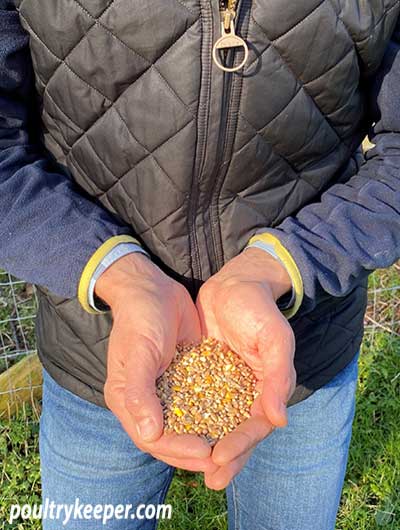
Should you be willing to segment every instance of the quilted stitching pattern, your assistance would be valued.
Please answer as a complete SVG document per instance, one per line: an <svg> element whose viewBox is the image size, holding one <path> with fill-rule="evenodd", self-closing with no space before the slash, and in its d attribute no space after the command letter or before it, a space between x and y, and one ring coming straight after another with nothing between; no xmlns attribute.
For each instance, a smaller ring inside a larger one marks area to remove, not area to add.
<svg viewBox="0 0 400 530"><path fill-rule="evenodd" d="M365 72L375 64L384 44L380 43L377 50L360 55L365 27L369 30L369 37L376 45L379 38L374 31L381 37L393 23L391 15L399 13L399 3L392 1L359 5L356 1L349 10L333 0L311 0L301 5L287 2L283 8L281 3L270 1L252 3L248 38L252 46L242 85L241 100L235 138L228 175L219 195L219 216L221 220L221 241L225 243L225 260L231 259L237 250L237 246L232 248L230 219L252 217L253 226L260 228L266 225L274 226L287 216L297 211L302 205L318 196L321 191L339 175L338 169L349 176L356 166L349 156L362 137L360 122L364 114L363 100L359 85L360 67ZM345 18L359 13L357 32L355 22ZM277 24L277 17L283 12L290 14ZM239 175L246 175L245 179L240 180ZM236 201L231 200L236 193Z"/></svg>
<svg viewBox="0 0 400 530"><path fill-rule="evenodd" d="M139 235L151 232L149 246L155 248L163 244L155 229L164 221L175 216L185 198L187 176L192 170L192 163L183 158L171 159L169 150L179 149L184 156L190 151L193 160L195 147L195 112L198 94L198 64L192 66L193 82L180 87L170 65L175 63L184 68L189 66L200 44L199 25L200 12L198 7L178 0L171 0L164 6L161 18L159 1L137 4L134 10L138 20L136 24L129 11L130 3L117 0L99 3L96 10L90 10L79 0L55 1L50 11L65 13L68 9L70 14L64 18L64 38L59 39L42 23L27 0L20 7L21 18L31 35L31 46L36 68L38 89L43 98L44 108L43 119L50 133L64 151L66 161L78 182L90 193L95 195L129 223L133 222ZM132 197L144 197L157 188L168 194L171 200L148 212L142 212L140 203ZM155 30L154 45L143 48L143 33ZM103 64L96 48L110 52ZM179 214L183 234L185 230L185 211ZM187 261L181 265L181 272L187 272ZM42 69L39 60L52 66ZM111 123L115 133L110 138ZM151 101L151 112L145 101ZM96 180L92 175L96 166ZM158 22L160 32L154 26Z"/></svg>
<svg viewBox="0 0 400 530"><path fill-rule="evenodd" d="M152 0L130 2L123 0L56 0L42 5L48 15L45 22L35 0L23 0L20 9L21 18L31 36L31 47L37 78L37 87L43 99L43 120L51 137L49 141L64 153L64 159L79 184L124 219L167 264L185 276L189 270L187 226L189 188L196 154L197 124L201 69L201 10L198 0ZM369 70L378 60L389 33L392 15L399 9L397 0L385 0L362 4L337 0L310 0L300 3L272 0L253 0L245 30L252 50L241 81L240 100L234 145L226 178L219 191L221 238L227 260L245 244L249 231L266 224L273 225L318 195L344 165L364 133L359 128L364 106L358 84L361 69ZM247 220L246 230L234 227L235 218ZM209 127L218 127L218 115L212 117ZM215 70L215 91L221 79ZM236 242L231 235L238 232L243 235Z"/></svg>
<svg viewBox="0 0 400 530"><path fill-rule="evenodd" d="M43 102L42 114L48 147L69 168L77 182L92 195L134 227L137 234L183 280L192 275L188 233L188 211L198 143L198 119L204 109L199 109L204 65L201 61L206 16L199 4L217 7L217 0L18 0L22 22L30 33L37 88ZM226 177L215 182L212 165L216 149L211 140L206 148L206 170L197 178L200 195L196 216L200 253L207 255L203 213L209 208L210 195L220 223L214 235L226 261L239 252L256 228L276 224L308 202L316 199L323 189L338 179L347 180L358 167L350 154L362 139L363 96L358 78L373 72L379 63L399 9L399 0L304 0L243 0L242 34L250 44L250 58L243 73L233 76L232 100L238 103L231 117L234 124L231 151L225 153ZM110 315L95 316L84 313L77 300L64 300L47 293L41 300L38 322L38 341L41 358L49 373L70 390L98 404L105 405L102 393L106 372L106 347L111 324ZM346 364L358 346L365 295L361 288L344 302L331 298L313 315L293 323L297 339L296 366L300 383L306 381L306 387L296 393L299 400ZM206 106L210 112L205 137L216 138L220 123L222 75L214 66ZM330 361L322 374L320 352L329 349L339 325L341 342L332 354L325 352Z"/></svg>

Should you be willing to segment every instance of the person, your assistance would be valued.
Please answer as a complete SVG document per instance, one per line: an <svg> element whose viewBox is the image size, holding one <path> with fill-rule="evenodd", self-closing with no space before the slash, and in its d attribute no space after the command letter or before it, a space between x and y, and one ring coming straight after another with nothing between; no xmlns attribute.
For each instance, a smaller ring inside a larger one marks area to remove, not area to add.
<svg viewBox="0 0 400 530"><path fill-rule="evenodd" d="M229 527L242 529L333 530L346 466L353 417L358 353L362 337L368 275L375 269L388 267L400 257L400 1L356 2L308 0L299 2L172 0L131 2L127 0L0 0L0 266L22 279L37 284L40 304L37 320L38 353L45 369L40 439L43 498L65 505L77 498L88 503L160 503L164 499L175 468L204 472L207 487L227 490ZM263 389L250 418L212 448L198 436L162 434L162 410L155 394L155 381L171 361L177 344L198 341L203 334L224 341L252 367ZM107 525L112 529L154 528L156 521L114 518ZM67 528L97 528L94 522L75 518ZM367 132L374 147L363 156L360 145ZM59 521L45 520L44 529L60 528Z"/></svg>

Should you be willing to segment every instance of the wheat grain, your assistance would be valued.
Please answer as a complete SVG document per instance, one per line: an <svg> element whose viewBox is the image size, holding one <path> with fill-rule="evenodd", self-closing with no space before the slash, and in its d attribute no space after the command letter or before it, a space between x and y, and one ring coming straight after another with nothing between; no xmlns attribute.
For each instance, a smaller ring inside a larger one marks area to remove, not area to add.
<svg viewBox="0 0 400 530"><path fill-rule="evenodd" d="M195 345L178 346L175 357L168 368L157 382L157 394L163 406L164 418L164 432L189 433L206 437L207 441L213 445L226 434L232 431L249 416L251 406L257 396L255 376L252 371L237 354L215 339L208 338Z"/></svg>

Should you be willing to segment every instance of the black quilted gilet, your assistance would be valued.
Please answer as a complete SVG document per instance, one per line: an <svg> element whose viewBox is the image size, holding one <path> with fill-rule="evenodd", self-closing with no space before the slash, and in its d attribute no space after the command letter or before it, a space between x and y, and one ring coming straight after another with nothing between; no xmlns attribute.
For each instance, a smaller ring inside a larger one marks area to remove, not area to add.
<svg viewBox="0 0 400 530"><path fill-rule="evenodd" d="M85 191L128 224L161 266L190 288L194 296L200 284L240 251L258 228L276 225L308 203L318 199L322 191L334 183L348 180L363 162L359 147L368 125L365 85L378 67L400 11L399 0L240 0L235 31L248 42L250 53L245 67L236 73L224 73L212 62L212 46L220 34L219 0L24 0L16 2L22 22L29 35L46 146ZM84 313L76 299L64 300L43 291L37 325L40 356L46 368L66 389L103 406L102 392L106 370L106 345L111 323L110 315L94 316ZM353 358L361 341L366 292L364 283L343 299L322 298L313 313L297 315L292 321L297 340L296 363L299 384L292 402L301 400L330 379ZM240 64L241 53L230 52L226 59L229 64Z"/></svg>

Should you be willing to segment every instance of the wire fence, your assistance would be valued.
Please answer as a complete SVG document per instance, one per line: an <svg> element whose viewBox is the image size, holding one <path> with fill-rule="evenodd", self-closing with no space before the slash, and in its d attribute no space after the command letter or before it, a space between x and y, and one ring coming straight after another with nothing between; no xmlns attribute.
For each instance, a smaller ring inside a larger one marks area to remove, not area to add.
<svg viewBox="0 0 400 530"><path fill-rule="evenodd" d="M369 340L373 345L376 341L376 335L378 332L387 334L392 338L397 340L400 336L400 298L399 294L400 288L400 263L397 263L389 269L375 272L370 278L369 301L365 319L365 338Z"/></svg>
<svg viewBox="0 0 400 530"><path fill-rule="evenodd" d="M40 385L34 371L34 362L36 358L35 331L35 317L37 309L37 299L35 290L32 285L16 279L7 273L0 270L0 408L5 409L8 402L18 399L18 394L32 394ZM23 370L16 370L22 360L25 360Z"/></svg>
<svg viewBox="0 0 400 530"><path fill-rule="evenodd" d="M0 271L0 405L6 398L15 399L19 393L34 390L41 385L36 376L32 377L34 366L37 372L37 364L34 325L37 308L37 297L33 286L14 278L7 273ZM396 264L388 270L375 272L370 278L369 303L365 319L365 331L364 342L370 347L381 347L383 334L386 344L388 340L400 340L400 264ZM16 365L25 358L25 365L21 375L15 376Z"/></svg>

